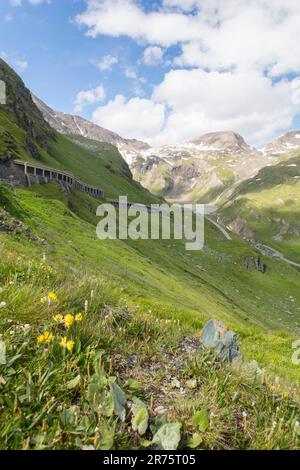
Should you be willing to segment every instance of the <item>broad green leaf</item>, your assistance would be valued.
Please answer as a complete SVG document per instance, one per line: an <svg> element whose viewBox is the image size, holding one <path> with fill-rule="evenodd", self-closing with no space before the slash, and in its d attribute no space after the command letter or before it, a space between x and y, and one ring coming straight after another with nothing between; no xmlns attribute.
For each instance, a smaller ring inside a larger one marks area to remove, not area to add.
<svg viewBox="0 0 300 470"><path fill-rule="evenodd" d="M197 433L194 433L192 437L188 440L187 445L190 448L194 449L198 447L201 444L202 440L203 440L201 435Z"/></svg>
<svg viewBox="0 0 300 470"><path fill-rule="evenodd" d="M104 416L111 417L113 414L115 407L113 398L111 393L104 387L100 383L96 382L89 383L87 395L91 408L96 411L100 411ZM101 382L101 379L98 380Z"/></svg>
<svg viewBox="0 0 300 470"><path fill-rule="evenodd" d="M133 379L128 379L125 384L125 387L130 391L137 391L141 389L141 385L140 384L137 380Z"/></svg>
<svg viewBox="0 0 300 470"><path fill-rule="evenodd" d="M77 410L78 412L77 406L73 406L71 407L63 410L60 414L60 419L63 426L69 428L74 428L77 418Z"/></svg>
<svg viewBox="0 0 300 470"><path fill-rule="evenodd" d="M167 417L164 413L164 415L159 415L155 417L154 424L153 422L150 426L151 431L153 435L165 424L167 424Z"/></svg>
<svg viewBox="0 0 300 470"><path fill-rule="evenodd" d="M125 394L121 388L114 382L110 382L109 384L110 388L110 392L113 400L114 406L114 411L117 416L123 421L125 421L126 413L125 406L126 402L126 398Z"/></svg>
<svg viewBox="0 0 300 470"><path fill-rule="evenodd" d="M81 380L81 377L82 376L78 375L73 379L71 380L66 384L66 388L70 390L70 389L74 389L75 388L79 385Z"/></svg>
<svg viewBox="0 0 300 470"><path fill-rule="evenodd" d="M100 443L97 448L99 450L109 450L113 449L114 443L114 439L115 429L113 428L102 428L100 434Z"/></svg>
<svg viewBox="0 0 300 470"><path fill-rule="evenodd" d="M196 412L193 417L192 420L192 422L193 426L203 432L204 432L208 429L209 425L209 421L208 414L207 410L203 409L201 410Z"/></svg>
<svg viewBox="0 0 300 470"><path fill-rule="evenodd" d="M99 403L99 397L101 390L98 384L94 382L93 382L88 385L87 397L91 407L96 409L98 407Z"/></svg>
<svg viewBox="0 0 300 470"><path fill-rule="evenodd" d="M148 428L149 416L146 405L140 400L138 398L134 397L133 398L133 404L132 411L133 415L132 420L132 427L134 431L136 431L142 436L144 435Z"/></svg>
<svg viewBox="0 0 300 470"><path fill-rule="evenodd" d="M104 416L109 417L110 417L113 415L114 409L114 403L113 399L111 395L108 391L105 391L102 395L101 403L99 407L104 415Z"/></svg>
<svg viewBox="0 0 300 470"><path fill-rule="evenodd" d="M151 446L152 445L152 441L146 440L141 440L140 442L141 446L146 447L146 448Z"/></svg>
<svg viewBox="0 0 300 470"><path fill-rule="evenodd" d="M0 365L6 365L6 345L4 341L0 341Z"/></svg>
<svg viewBox="0 0 300 470"><path fill-rule="evenodd" d="M177 422L172 423L168 423L163 425L156 433L153 438L152 443L157 444L161 450L177 450L181 438L180 431L181 427L181 423Z"/></svg>

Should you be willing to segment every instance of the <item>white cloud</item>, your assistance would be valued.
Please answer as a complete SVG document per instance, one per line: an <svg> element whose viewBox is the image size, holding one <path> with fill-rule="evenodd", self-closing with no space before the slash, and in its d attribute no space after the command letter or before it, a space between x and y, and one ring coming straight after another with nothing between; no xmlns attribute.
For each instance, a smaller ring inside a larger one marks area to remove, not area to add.
<svg viewBox="0 0 300 470"><path fill-rule="evenodd" d="M138 81L138 76L137 72L136 67L133 66L129 66L124 68L124 76L129 79L132 79Z"/></svg>
<svg viewBox="0 0 300 470"><path fill-rule="evenodd" d="M0 51L0 58L1 58L11 65L10 66L17 69L21 72L25 71L28 67L29 65L27 61L23 59L20 59L17 55L5 52L4 50Z"/></svg>
<svg viewBox="0 0 300 470"><path fill-rule="evenodd" d="M100 84L99 86L93 89L82 91L79 92L76 97L75 102L75 111L80 114L83 110L85 106L90 105L104 101L106 95L104 87Z"/></svg>
<svg viewBox="0 0 300 470"><path fill-rule="evenodd" d="M28 0L29 3L33 5L38 5L43 3L50 4L51 2L51 0ZM11 6L16 7L18 7L22 5L22 0L10 0L10 2Z"/></svg>
<svg viewBox="0 0 300 470"><path fill-rule="evenodd" d="M101 71L107 71L111 70L112 66L118 63L118 58L114 56L110 55L105 55L97 65Z"/></svg>
<svg viewBox="0 0 300 470"><path fill-rule="evenodd" d="M143 61L146 65L152 66L159 65L162 61L164 52L163 49L157 46L149 46L144 50Z"/></svg>
<svg viewBox="0 0 300 470"><path fill-rule="evenodd" d="M161 46L182 45L183 51L179 62L183 65L206 67L214 69L222 69L232 67L258 67L262 69L271 68L272 74L286 73L300 71L300 2L296 0L237 0L201 0L189 1L165 0L163 8L156 11L145 12L134 0L86 0L87 10L76 17L78 23L87 26L89 35L95 37L101 34L112 36L126 35L138 41L144 41L151 45ZM194 15L188 11L196 7Z"/></svg>
<svg viewBox="0 0 300 470"><path fill-rule="evenodd" d="M159 102L167 105L170 110L164 129L153 139L156 143L161 144L165 142L179 142L191 139L206 132L232 129L244 135L249 142L256 143L262 143L272 138L280 130L291 126L293 118L300 110L300 105L295 105L292 100L292 88L287 79L273 84L270 78L263 76L256 71L209 72L197 69L191 70L175 70L166 74L164 80L155 90L152 98L154 102Z"/></svg>
<svg viewBox="0 0 300 470"><path fill-rule="evenodd" d="M28 62L25 60L21 60L15 59L13 62L16 67L21 71L25 71L28 67Z"/></svg>
<svg viewBox="0 0 300 470"><path fill-rule="evenodd" d="M93 114L93 121L103 127L114 130L123 136L129 138L137 138L146 140L159 132L164 123L164 116L165 108L163 104L158 104L146 99L134 98L127 101L123 95L117 95L113 100L109 101L107 105L98 108Z"/></svg>
<svg viewBox="0 0 300 470"><path fill-rule="evenodd" d="M29 3L33 5L38 5L44 3L50 4L51 2L51 0L29 0Z"/></svg>
<svg viewBox="0 0 300 470"><path fill-rule="evenodd" d="M87 10L81 14L77 15L76 19L77 23L88 27L88 34L93 37L103 34L116 37L126 35L137 40L142 40L152 44L169 46L180 41L186 41L200 36L198 29L199 25L197 19L173 12L158 11L154 12L146 13L132 0L104 0L85 0L87 4Z"/></svg>
<svg viewBox="0 0 300 470"><path fill-rule="evenodd" d="M169 113L158 130L158 119L153 129L145 134L153 143L178 142L192 138L204 132L230 129L240 132L253 144L273 139L276 134L292 126L293 119L300 111L299 106L293 104L291 83L293 75L300 74L300 0L164 0L160 7L153 1L153 9L144 10L141 2L137 0L86 0L86 10L75 18L77 23L86 27L88 36L96 37L101 34L117 37L126 35L145 47L143 61L156 66L163 57L163 50L171 46L178 45L180 53L173 60L173 69L166 74L161 84L155 88L151 100L137 100L147 102L148 115L145 120L151 119L151 110L160 104L165 106ZM105 119L109 122L109 113L113 113L111 124L117 123L119 132L123 126L116 118L118 110L122 110L122 115L125 120L132 100L120 102L120 97L116 97L105 109ZM134 80L138 79L136 68L128 68L125 74ZM129 133L130 118L124 129ZM143 128L143 122L137 126Z"/></svg>
<svg viewBox="0 0 300 470"><path fill-rule="evenodd" d="M5 14L4 17L4 21L7 23L11 22L12 20L13 22L13 16L10 14Z"/></svg>
<svg viewBox="0 0 300 470"><path fill-rule="evenodd" d="M148 82L147 81L146 78L139 76L138 72L137 67L133 66L128 66L123 69L123 73L125 77L133 81L136 88L137 89L142 90L141 85L142 85Z"/></svg>

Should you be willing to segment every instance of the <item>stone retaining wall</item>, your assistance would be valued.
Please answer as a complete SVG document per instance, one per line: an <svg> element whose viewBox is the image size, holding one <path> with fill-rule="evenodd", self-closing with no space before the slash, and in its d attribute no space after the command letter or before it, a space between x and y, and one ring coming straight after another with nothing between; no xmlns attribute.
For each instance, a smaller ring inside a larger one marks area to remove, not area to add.
<svg viewBox="0 0 300 470"><path fill-rule="evenodd" d="M33 162L26 162L18 160L6 160L4 161L0 161L0 180L3 180L18 183L29 187L33 184L46 184L52 181L55 181L67 188L74 188L91 195L92 196L100 199L104 198L104 191L96 187L88 185L80 180L70 173L64 172L60 170L32 163Z"/></svg>

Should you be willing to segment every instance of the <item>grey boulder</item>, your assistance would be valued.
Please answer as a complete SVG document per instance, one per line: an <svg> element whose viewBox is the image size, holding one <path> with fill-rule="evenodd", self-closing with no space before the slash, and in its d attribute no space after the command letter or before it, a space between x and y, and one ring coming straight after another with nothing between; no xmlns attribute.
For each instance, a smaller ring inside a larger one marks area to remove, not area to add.
<svg viewBox="0 0 300 470"><path fill-rule="evenodd" d="M238 345L237 336L234 332L228 329L228 328L223 322L211 319L205 325L202 331L200 342L204 347L209 348L214 350L222 360L232 362L232 360L240 356L240 353Z"/></svg>

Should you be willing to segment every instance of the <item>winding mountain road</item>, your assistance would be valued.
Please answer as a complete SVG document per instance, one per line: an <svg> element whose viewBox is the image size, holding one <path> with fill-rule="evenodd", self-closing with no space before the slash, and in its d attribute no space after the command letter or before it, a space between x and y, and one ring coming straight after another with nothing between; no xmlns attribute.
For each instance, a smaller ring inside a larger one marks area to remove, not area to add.
<svg viewBox="0 0 300 470"><path fill-rule="evenodd" d="M263 254L263 255L279 259L293 266L300 268L300 264L293 261L285 257L285 255L277 250L267 245L260 243L256 242L251 244ZM232 240L232 239L228 232L219 223L207 216L206 217L207 221L208 220L221 231L221 232L228 240Z"/></svg>
<svg viewBox="0 0 300 470"><path fill-rule="evenodd" d="M210 221L213 225L217 227L225 237L226 239L231 241L232 239L232 238L226 230L218 223L212 219L210 217L206 216L206 219Z"/></svg>
<svg viewBox="0 0 300 470"><path fill-rule="evenodd" d="M300 268L300 264L286 258L284 254L267 245L263 244L255 244L254 246L263 254L270 257L277 258L288 263L289 264ZM266 251L267 249L267 253Z"/></svg>

